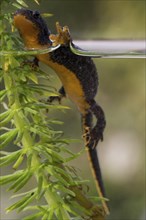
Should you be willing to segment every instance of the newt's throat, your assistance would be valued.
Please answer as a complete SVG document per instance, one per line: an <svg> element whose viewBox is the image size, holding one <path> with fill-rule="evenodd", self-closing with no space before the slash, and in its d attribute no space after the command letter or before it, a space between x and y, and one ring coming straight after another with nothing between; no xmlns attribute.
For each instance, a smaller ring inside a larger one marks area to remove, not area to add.
<svg viewBox="0 0 146 220"><path fill-rule="evenodd" d="M25 15L18 14L14 16L14 24L17 29L18 29L20 34L24 41L25 47L29 49L42 49L47 47L48 45L49 44L44 45L40 44L39 41L39 37L38 37L40 33L40 31L36 25L31 21L25 17Z"/></svg>

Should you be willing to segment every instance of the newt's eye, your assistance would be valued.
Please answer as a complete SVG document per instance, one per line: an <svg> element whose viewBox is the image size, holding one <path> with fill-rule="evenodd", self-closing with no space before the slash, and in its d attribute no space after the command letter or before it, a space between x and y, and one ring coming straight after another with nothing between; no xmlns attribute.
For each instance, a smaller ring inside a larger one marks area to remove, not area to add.
<svg viewBox="0 0 146 220"><path fill-rule="evenodd" d="M38 18L40 17L40 13L38 11L34 11L33 13L33 17L37 19Z"/></svg>

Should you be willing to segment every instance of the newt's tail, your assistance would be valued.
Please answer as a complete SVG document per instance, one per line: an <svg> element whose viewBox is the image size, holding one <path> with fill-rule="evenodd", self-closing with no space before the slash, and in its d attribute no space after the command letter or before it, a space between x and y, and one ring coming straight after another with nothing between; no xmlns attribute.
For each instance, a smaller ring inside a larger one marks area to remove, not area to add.
<svg viewBox="0 0 146 220"><path fill-rule="evenodd" d="M103 184L101 172L98 158L97 153L95 148L87 147L87 151L88 157L90 164L93 176L95 180L96 187L98 194L98 195L101 199L101 202L103 206L104 210L107 215L110 213L109 208L107 203L108 202L103 199L106 197L105 193L104 184Z"/></svg>
<svg viewBox="0 0 146 220"><path fill-rule="evenodd" d="M82 121L84 134L83 136L84 138L87 151L88 157L90 164L93 176L95 180L98 195L101 197L101 200L105 213L108 214L110 213L109 210L107 203L104 199L106 197L105 194L104 185L102 180L102 176L99 163L98 157L96 149L96 145L98 144L99 140L103 140L103 132L105 125L105 120L104 113L101 107L93 100L89 103L90 105L90 109L92 109L85 113L87 114L82 115ZM94 127L92 125L92 121L93 113L97 119L97 121Z"/></svg>

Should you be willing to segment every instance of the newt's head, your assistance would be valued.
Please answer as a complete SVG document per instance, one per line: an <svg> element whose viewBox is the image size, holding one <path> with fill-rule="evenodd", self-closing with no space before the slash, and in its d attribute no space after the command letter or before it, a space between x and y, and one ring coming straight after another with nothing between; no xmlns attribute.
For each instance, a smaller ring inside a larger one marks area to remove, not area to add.
<svg viewBox="0 0 146 220"><path fill-rule="evenodd" d="M49 39L50 32L47 27L46 23L42 18L39 12L38 11L34 11L23 9L19 9L21 10L17 10L14 15L14 24L15 26L18 30L20 34L24 41L26 47L31 49L32 48L40 48L51 44L51 42Z"/></svg>

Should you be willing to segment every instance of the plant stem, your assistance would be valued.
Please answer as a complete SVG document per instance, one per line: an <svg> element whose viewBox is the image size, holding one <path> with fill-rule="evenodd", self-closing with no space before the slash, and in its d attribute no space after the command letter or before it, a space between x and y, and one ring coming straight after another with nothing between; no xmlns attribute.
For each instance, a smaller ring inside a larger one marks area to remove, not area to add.
<svg viewBox="0 0 146 220"><path fill-rule="evenodd" d="M30 134L29 129L28 131L29 125L24 114L22 110L21 111L22 107L21 104L19 100L19 96L17 91L15 88L15 93L12 89L12 87L14 87L15 82L7 68L5 68L4 80L5 88L9 91L8 93L8 97L9 103L13 103L12 105L10 104L10 108L13 110L15 110L14 118L14 122L13 122L16 127L23 134L21 142L23 147L26 151L26 155L28 156L30 152L32 152L33 151L34 141ZM54 207L59 205L60 211L62 215L62 219L66 220L70 220L70 217L68 213L68 212L59 204L64 202L62 200L57 193L58 192L53 192L48 188L44 195L45 199L49 205ZM34 171L34 175L35 173L36 180L38 180L38 168L42 165L38 155L37 155L35 151L32 155L31 166ZM48 184L47 178L45 174L46 173L42 173L43 178L43 182L44 186L47 186ZM12 93L11 91L13 91L13 95ZM55 214L55 209L54 212Z"/></svg>

